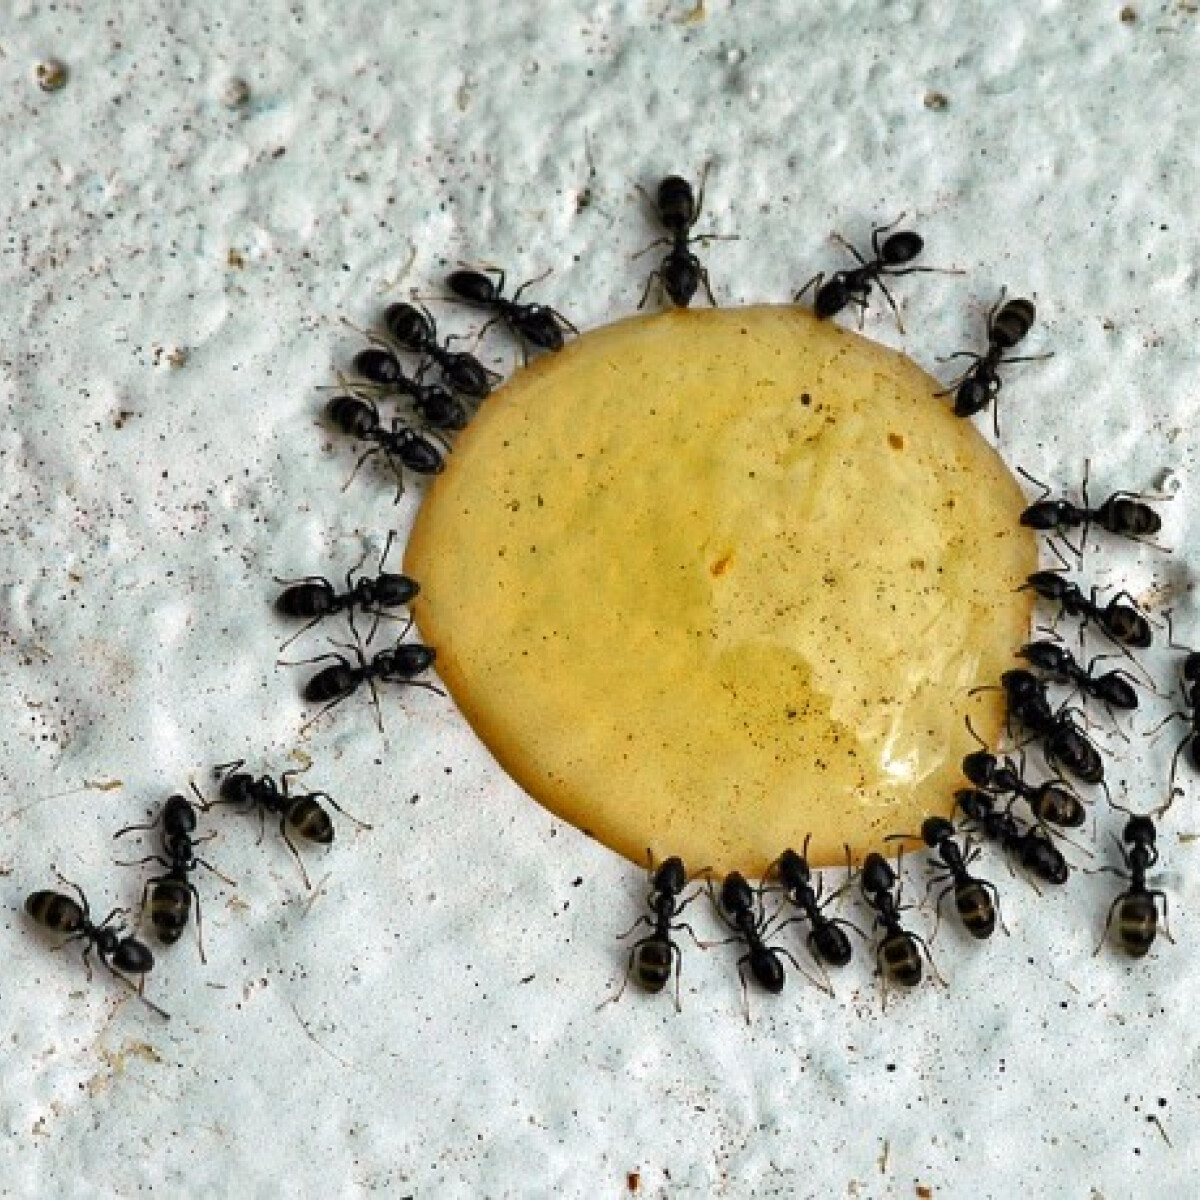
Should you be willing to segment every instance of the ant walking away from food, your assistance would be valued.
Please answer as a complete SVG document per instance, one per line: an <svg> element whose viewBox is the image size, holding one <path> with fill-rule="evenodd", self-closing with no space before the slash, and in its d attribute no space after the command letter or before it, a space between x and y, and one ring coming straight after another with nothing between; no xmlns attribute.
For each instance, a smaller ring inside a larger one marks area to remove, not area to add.
<svg viewBox="0 0 1200 1200"><path fill-rule="evenodd" d="M346 592L339 594L327 578L312 576L297 580L276 579L276 583L289 584L276 600L276 611L291 618L309 618L308 623L279 647L281 651L326 616L356 607L378 619L392 615L382 611L389 608L407 606L419 593L419 584L403 574L384 573L383 567L396 535L390 531L379 564L377 576L353 578L361 567L366 555L346 573Z"/></svg>
<svg viewBox="0 0 1200 1200"><path fill-rule="evenodd" d="M853 303L860 311L860 325L869 301L872 286L877 284L895 315L898 327L903 334L904 327L894 300L883 278L924 272L959 273L945 269L907 266L923 251L924 243L920 235L912 231L900 231L890 234L881 241L879 236L893 229L903 219L903 215L890 225L876 227L872 230L871 241L874 258L868 262L856 248L839 235L833 236L859 263L859 267L836 272L827 282L822 272L815 276L794 295L792 303L798 303L805 293L815 286L813 310L817 318L825 319L836 315Z"/></svg>
<svg viewBox="0 0 1200 1200"><path fill-rule="evenodd" d="M376 680L422 688L440 695L446 694L437 685L415 678L433 667L437 652L431 647L418 643L407 643L402 640L413 624L410 617L394 646L381 651L368 660L359 644L342 647L357 655L358 665L354 665L345 654L336 653L321 655L303 662L313 663L330 659L336 660L335 664L324 668L309 679L303 690L303 698L310 703L324 703L325 707L304 725L305 730L332 708L349 697L365 682L369 687L376 710L378 728L383 731L382 716L375 684ZM282 665L303 665L297 662Z"/></svg>
<svg viewBox="0 0 1200 1200"><path fill-rule="evenodd" d="M458 298L476 306L494 310L497 315L483 327L481 335L496 321L504 321L526 349L530 346L540 350L560 351L565 343L565 330L578 336L579 330L558 311L545 305L520 303L520 297L527 287L545 278L548 272L522 285L510 300L502 295L506 276L502 270L492 269L487 273L471 270L457 270L447 277L447 285ZM489 274L496 274L494 281Z"/></svg>
<svg viewBox="0 0 1200 1200"><path fill-rule="evenodd" d="M698 219L703 206L704 184L707 174L706 166L697 198L689 181L677 175L668 176L661 181L654 200L639 188L650 202L668 235L653 242L634 257L665 243L671 247L656 270L649 277L638 308L643 308L654 281L658 280L673 305L684 308L689 306L699 286L703 285L710 304L716 307L707 271L690 248L691 243L734 239L720 235L691 235L691 230Z"/></svg>
<svg viewBox="0 0 1200 1200"><path fill-rule="evenodd" d="M935 909L937 916L933 938L936 939L942 903L947 895L953 890L956 908L964 926L972 937L981 940L990 938L995 929L999 913L999 899L995 885L972 874L969 867L981 854L980 848L968 841L964 847L954 840L956 832L954 824L944 817L931 816L922 823L920 837L944 871L931 877L927 892L940 883L947 882L938 897ZM893 835L888 839L897 838L915 840L909 835Z"/></svg>
<svg viewBox="0 0 1200 1200"><path fill-rule="evenodd" d="M1042 496L1021 513L1020 524L1039 531L1055 532L1078 558L1082 558L1090 528L1096 526L1110 533L1149 545L1169 553L1169 549L1147 539L1161 530L1161 516L1145 502L1142 494L1126 491L1114 492L1096 508L1090 507L1088 489L1090 462L1085 460L1082 488L1083 506L1077 506L1066 499L1048 500L1050 488L1018 466L1017 471L1033 485L1042 489ZM1078 547L1071 545L1065 531L1082 527L1082 535Z"/></svg>
<svg viewBox="0 0 1200 1200"><path fill-rule="evenodd" d="M806 836L801 853L786 848L774 865L774 871L791 903L801 910L801 915L784 922L780 929L795 921L808 921L810 928L807 942L811 956L824 966L843 967L852 960L852 945L842 926L847 926L862 934L852 923L844 919L826 917L824 910L843 889L823 901L823 878L818 875L816 887L813 886L813 872L807 858L811 834Z"/></svg>
<svg viewBox="0 0 1200 1200"><path fill-rule="evenodd" d="M347 490L365 461L382 452L398 481L396 503L403 493L403 468L425 476L440 474L445 466L442 452L431 442L396 418L389 429L383 425L374 402L345 393L332 399L326 409L328 417L348 435L358 440L374 443L361 456L342 490Z"/></svg>
<svg viewBox="0 0 1200 1200"><path fill-rule="evenodd" d="M143 996L144 977L154 966L153 954L145 944L131 936L122 936L123 926L113 926L112 921L126 910L115 908L98 924L92 923L88 902L81 888L60 875L60 880L78 894L78 900L59 892L44 890L31 893L26 899L24 907L27 914L42 927L67 936L57 949L75 941L84 941L82 959L90 980L92 975L90 957L93 948L107 970L135 992L145 1004L164 1019L169 1019L169 1015ZM136 984L128 975L140 976Z"/></svg>
<svg viewBox="0 0 1200 1200"><path fill-rule="evenodd" d="M642 926L649 926L653 931L635 943L631 950L624 978L617 992L601 1004L600 1008L619 1000L632 976L644 991L656 994L664 989L674 969L676 983L675 996L676 1012L681 1011L680 994L680 974L682 954L672 935L676 930L684 929L697 941L695 934L688 924L678 921L678 915L699 895L698 891L681 902L680 898L687 883L686 871L680 857L671 856L650 873L650 890L647 900L652 915L640 917L621 938L627 937Z"/></svg>
<svg viewBox="0 0 1200 1200"><path fill-rule="evenodd" d="M237 886L209 863L195 854L195 847L214 835L201 839L192 838L198 824L195 808L183 795L172 795L164 804L157 820L149 824L127 826L113 835L116 839L131 832L161 827L163 853L120 865L135 865L152 862L166 868L166 873L148 880L143 891L141 911L147 911L160 941L170 946L179 940L188 922L193 900L195 905L197 940L201 961L206 962L202 937L200 895L189 877L200 865L232 886Z"/></svg>
<svg viewBox="0 0 1200 1200"><path fill-rule="evenodd" d="M1004 291L990 312L987 321L987 349L983 355L958 351L942 361L965 357L973 359L973 364L953 387L939 394L946 395L953 391L955 395L954 415L963 418L975 415L997 399L1002 383L998 368L1004 365L1050 358L1051 354L1017 357L1005 357L1005 352L1013 348L1026 337L1035 319L1036 309L1032 302L1024 298L1015 298L1004 302ZM998 439L998 406L993 406L994 429Z"/></svg>
<svg viewBox="0 0 1200 1200"><path fill-rule="evenodd" d="M1169 941L1174 941L1167 927L1167 898L1164 891L1147 889L1147 872L1158 863L1155 821L1150 815L1130 814L1122 835L1123 844L1117 842L1125 867L1124 873L1111 867L1101 869L1120 875L1128 881L1128 888L1115 899L1110 907L1104 931L1094 953L1098 955L1116 916L1115 941L1131 957L1142 958L1148 953L1156 939L1159 925L1158 902L1161 898L1163 908L1162 921L1163 932Z"/></svg>
<svg viewBox="0 0 1200 1200"><path fill-rule="evenodd" d="M1018 590L1033 590L1040 597L1059 605L1061 615L1081 618L1084 627L1094 621L1110 640L1121 645L1137 648L1148 648L1153 641L1150 623L1137 608L1132 596L1125 589L1118 593L1104 606L1097 605L1095 598L1096 588L1092 589L1090 597L1085 595L1078 586L1056 570L1045 570L1032 573ZM1122 599L1129 600L1128 604L1120 603Z"/></svg>
<svg viewBox="0 0 1200 1200"><path fill-rule="evenodd" d="M875 924L883 929L884 934L876 949L877 964L884 982L884 1003L886 1007L886 986L889 981L911 989L923 979L922 949L935 979L944 983L936 968L924 939L904 928L899 915L909 906L900 906L901 887L896 872L882 855L872 852L866 857L860 879L863 896L876 915Z"/></svg>
<svg viewBox="0 0 1200 1200"><path fill-rule="evenodd" d="M260 817L260 844L265 827L265 817L268 813L279 816L279 831L299 866L306 888L312 888L309 878L299 853L290 836L289 830L312 843L328 846L334 841L334 825L321 803L322 799L361 829L372 829L371 825L350 815L324 791L295 795L290 794L290 780L303 772L296 770L285 772L278 783L270 776L255 777L240 771L246 760L238 760L215 767L215 776L220 779L220 798L209 806L227 804L239 806L243 811L257 810Z"/></svg>
<svg viewBox="0 0 1200 1200"><path fill-rule="evenodd" d="M411 304L400 302L388 306L384 313L384 324L389 334L400 347L411 352L423 355L435 363L452 390L473 399L482 400L490 394L494 382L501 378L498 374L487 369L473 355L463 352L453 352L438 343L435 321L429 311Z"/></svg>
<svg viewBox="0 0 1200 1200"><path fill-rule="evenodd" d="M999 842L1010 856L1015 857L1024 870L1046 883L1058 886L1066 883L1070 874L1070 868L1061 852L1041 827L1030 829L1022 826L1008 808L999 811L996 806L997 796L991 792L973 789L962 789L955 793L955 806L984 835Z"/></svg>

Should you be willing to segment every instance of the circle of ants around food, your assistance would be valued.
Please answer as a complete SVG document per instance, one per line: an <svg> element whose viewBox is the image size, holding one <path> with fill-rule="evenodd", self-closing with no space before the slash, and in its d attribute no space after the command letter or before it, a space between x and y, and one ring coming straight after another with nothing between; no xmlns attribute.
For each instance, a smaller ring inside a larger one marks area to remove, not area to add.
<svg viewBox="0 0 1200 1200"><path fill-rule="evenodd" d="M970 423L955 418L937 383L906 356L786 305L640 315L590 332L520 371L484 404L421 505L404 570L422 583L415 616L457 705L507 772L542 805L638 864L676 854L689 863L758 876L781 851L811 835L810 861L825 866L883 848L886 834L919 830L924 816L950 812L964 754L978 747L964 721L990 742L1002 728L999 693L967 693L998 678L1029 629L1032 596L1015 590L1036 566L1035 535L1017 522L1024 502L1016 480Z"/></svg>

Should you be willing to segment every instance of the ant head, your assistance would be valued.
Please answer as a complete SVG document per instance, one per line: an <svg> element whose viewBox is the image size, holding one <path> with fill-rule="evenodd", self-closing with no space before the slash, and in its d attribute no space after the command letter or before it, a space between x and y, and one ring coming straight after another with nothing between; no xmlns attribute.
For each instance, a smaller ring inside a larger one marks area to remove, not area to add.
<svg viewBox="0 0 1200 1200"><path fill-rule="evenodd" d="M896 881L895 871L884 857L876 852L871 852L864 861L861 874L861 882L864 890L870 892L889 891Z"/></svg>
<svg viewBox="0 0 1200 1200"><path fill-rule="evenodd" d="M989 793L974 789L961 789L955 792L955 807L971 820L980 821L984 820L994 812L994 797Z"/></svg>
<svg viewBox="0 0 1200 1200"><path fill-rule="evenodd" d="M664 289L674 305L685 308L689 306L699 286L700 280L700 265L696 257L690 253L682 255L671 255L664 262L660 272Z"/></svg>
<svg viewBox="0 0 1200 1200"><path fill-rule="evenodd" d="M332 398L326 407L326 414L329 419L351 437L362 439L378 427L380 418L376 406L369 400L353 395L345 394Z"/></svg>
<svg viewBox="0 0 1200 1200"><path fill-rule="evenodd" d="M733 871L726 876L723 882L720 897L721 906L728 912L733 913L750 909L753 904L753 890L741 872Z"/></svg>
<svg viewBox="0 0 1200 1200"><path fill-rule="evenodd" d="M880 246L880 261L889 266L902 265L915 259L923 251L924 243L920 235L912 231L902 231L889 235Z"/></svg>
<svg viewBox="0 0 1200 1200"><path fill-rule="evenodd" d="M1076 587L1057 570L1044 570L1030 574L1020 590L1032 589L1041 597L1051 600L1060 600L1067 595L1073 593Z"/></svg>
<svg viewBox="0 0 1200 1200"><path fill-rule="evenodd" d="M687 879L685 867L681 858L677 856L672 856L663 861L655 871L653 877L653 887L655 891L675 895L681 893L686 885Z"/></svg>
<svg viewBox="0 0 1200 1200"><path fill-rule="evenodd" d="M1130 816L1123 831L1123 840L1131 846L1137 844L1154 846L1156 842L1156 827L1152 818L1146 815L1135 814Z"/></svg>
<svg viewBox="0 0 1200 1200"><path fill-rule="evenodd" d="M987 750L980 750L969 754L964 757L961 765L964 776L978 788L985 788L991 783L1000 765L997 757Z"/></svg>
<svg viewBox="0 0 1200 1200"><path fill-rule="evenodd" d="M470 270L458 270L451 273L446 280L447 287L459 298L475 304L487 305L495 302L499 295L495 281L481 272Z"/></svg>
<svg viewBox="0 0 1200 1200"><path fill-rule="evenodd" d="M407 349L418 351L434 339L435 333L432 319L429 314L408 303L393 303L385 309L383 316L385 328L398 344Z"/></svg>
<svg viewBox="0 0 1200 1200"><path fill-rule="evenodd" d="M388 573L381 573L377 578L375 585L375 603L382 607L390 607L407 605L419 594L420 588L416 581L402 574Z"/></svg>
<svg viewBox="0 0 1200 1200"><path fill-rule="evenodd" d="M829 281L824 283L818 288L814 298L813 309L816 316L822 319L831 317L842 311L850 301L851 292L845 281L844 272L837 272Z"/></svg>
<svg viewBox="0 0 1200 1200"><path fill-rule="evenodd" d="M169 797L164 805L161 816L164 831L169 835L191 834L197 827L197 817L194 807L184 796L176 794Z"/></svg>
<svg viewBox="0 0 1200 1200"><path fill-rule="evenodd" d="M779 879L789 888L801 887L810 883L812 878L812 871L806 857L789 848L784 850L776 862L776 873Z"/></svg>
<svg viewBox="0 0 1200 1200"><path fill-rule="evenodd" d="M1189 651L1184 658L1182 669L1183 678L1189 683L1193 683L1200 679L1200 651Z"/></svg>
<svg viewBox="0 0 1200 1200"><path fill-rule="evenodd" d="M921 836L926 845L932 848L936 848L955 834L955 828L952 822L945 817L937 816L932 816L925 819L921 827Z"/></svg>
<svg viewBox="0 0 1200 1200"><path fill-rule="evenodd" d="M353 369L369 382L384 386L393 386L405 380L405 375L398 360L390 351L377 347L371 347L358 352L352 360Z"/></svg>
<svg viewBox="0 0 1200 1200"><path fill-rule="evenodd" d="M1070 652L1057 643L1045 640L1028 643L1017 653L1032 665L1046 671L1059 672L1066 668L1072 660Z"/></svg>

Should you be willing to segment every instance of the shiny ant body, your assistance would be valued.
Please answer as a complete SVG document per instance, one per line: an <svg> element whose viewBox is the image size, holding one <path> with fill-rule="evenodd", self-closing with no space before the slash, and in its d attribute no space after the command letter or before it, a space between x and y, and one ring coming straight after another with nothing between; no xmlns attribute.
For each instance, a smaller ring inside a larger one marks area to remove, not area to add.
<svg viewBox="0 0 1200 1200"><path fill-rule="evenodd" d="M835 897L823 898L823 878L818 875L815 889L813 885L813 872L807 859L809 834L800 853L788 848L782 853L774 865L774 871L790 902L800 910L802 915L784 923L784 927L792 921L806 920L810 927L807 943L811 954L818 962L826 966L843 967L852 960L852 945L842 926L857 928L848 920L826 917L824 910Z"/></svg>
<svg viewBox="0 0 1200 1200"><path fill-rule="evenodd" d="M1077 662L1069 650L1055 641L1041 640L1025 644L1017 654L1056 682L1074 686L1085 696L1100 702L1110 709L1132 710L1138 708L1139 700L1130 674L1122 670L1114 670L1098 674L1094 673L1094 666L1103 656L1095 656L1086 667Z"/></svg>
<svg viewBox="0 0 1200 1200"><path fill-rule="evenodd" d="M1164 891L1147 889L1147 872L1158 863L1155 822L1150 815L1131 814L1123 831L1122 838L1124 845L1117 843L1125 865L1125 872L1104 868L1124 877L1128 883L1127 889L1117 896L1110 907L1103 934L1095 952L1099 952L1116 916L1115 939L1119 947L1132 957L1141 958L1148 953L1156 939L1159 925L1158 902L1161 898L1163 908L1162 923L1164 935L1173 942L1167 923L1167 898Z"/></svg>
<svg viewBox="0 0 1200 1200"><path fill-rule="evenodd" d="M1173 754L1170 771L1167 806L1171 803L1176 793L1175 781L1180 757L1184 755L1193 771L1200 773L1200 652L1174 643L1168 613L1169 645L1185 652L1180 671L1184 709L1170 714L1155 730L1173 720L1184 720L1189 727Z"/></svg>
<svg viewBox="0 0 1200 1200"><path fill-rule="evenodd" d="M416 677L432 668L436 660L436 650L419 643L407 643L402 640L412 623L410 618L395 645L367 658L359 644L349 647L357 656L358 664L354 665L345 654L337 653L321 655L306 661L311 663L334 658L335 664L324 668L311 677L303 689L303 696L306 701L326 705L306 725L310 725L335 706L353 694L364 682L369 686L376 709L378 725L382 731L382 718L375 682L380 681L418 687L444 695L439 687Z"/></svg>
<svg viewBox="0 0 1200 1200"><path fill-rule="evenodd" d="M1040 827L1031 829L1022 826L1008 808L997 809L997 796L990 791L963 789L955 793L955 805L973 825L988 838L1000 842L1006 852L1028 872L1044 882L1058 886L1066 883L1070 874L1070 868L1060 850Z"/></svg>
<svg viewBox="0 0 1200 1200"><path fill-rule="evenodd" d="M902 217L891 224L874 228L871 235L873 259L866 261L854 246L838 235L836 239L859 263L859 267L836 272L827 281L821 272L802 287L793 298L793 303L798 303L805 293L815 285L813 311L818 318L826 319L839 313L853 303L860 311L860 319L868 306L872 287L877 284L895 315L899 329L903 332L903 324L894 300L884 282L884 278L923 272L934 272L940 269L908 266L923 251L924 243L920 235L912 231L900 231L890 234L881 241L880 236L895 227Z"/></svg>
<svg viewBox="0 0 1200 1200"><path fill-rule="evenodd" d="M677 175L671 175L661 181L652 204L663 227L667 230L668 236L657 240L638 254L666 243L671 247L655 271L650 275L638 307L644 306L654 281L658 280L673 305L684 308L689 306L699 286L703 285L710 304L716 306L707 271L689 247L694 242L714 240L716 235L691 236L691 231L699 217L703 204L704 184L702 180L698 199L689 181Z"/></svg>
<svg viewBox="0 0 1200 1200"><path fill-rule="evenodd" d="M1010 758L1000 759L985 748L966 755L962 761L962 773L976 787L1000 796L1008 795L1025 801L1038 822L1064 828L1077 828L1085 823L1086 811L1081 800L1059 777L1034 785L1025 780Z"/></svg>
<svg viewBox="0 0 1200 1200"><path fill-rule="evenodd" d="M980 855L980 849L968 841L964 847L955 840L955 825L945 817L931 816L921 824L921 838L944 870L930 880L930 888L944 882L945 886L939 894L936 905L938 920L945 897L952 891L957 911L964 926L972 937L981 940L990 938L995 929L999 910L998 892L993 883L971 874L970 866Z"/></svg>
<svg viewBox="0 0 1200 1200"><path fill-rule="evenodd" d="M964 418L977 414L995 400L1002 386L999 366L1051 357L1047 355L1016 357L1005 357L1006 352L1014 347L1026 337L1035 319L1036 311L1032 302L1024 298L1015 298L1005 302L1003 293L988 315L987 324L988 347L982 355L958 351L946 360L964 357L974 359L973 364L950 390L955 393L954 415ZM996 433L998 437L998 409L994 405L993 412Z"/></svg>
<svg viewBox="0 0 1200 1200"><path fill-rule="evenodd" d="M1020 518L1021 525L1040 531L1057 533L1078 557L1082 557L1089 531L1094 525L1112 534L1166 549L1146 540L1161 530L1161 516L1145 502L1141 494L1127 491L1114 492L1097 507L1091 508L1088 493L1089 471L1090 464L1085 460L1082 494L1083 503L1080 507L1065 499L1049 500L1050 488L1018 466L1019 473L1032 484L1042 489L1042 496L1022 511ZM1065 536L1067 531L1082 528L1082 535L1078 547L1071 544Z"/></svg>
<svg viewBox="0 0 1200 1200"><path fill-rule="evenodd" d="M1085 783L1101 785L1104 781L1104 764L1099 751L1077 724L1068 709L1053 710L1047 695L1045 682L1028 670L1014 669L1002 673L1001 686L1006 695L1009 719L1016 721L1042 742L1043 752L1052 770L1062 766Z"/></svg>
<svg viewBox="0 0 1200 1200"><path fill-rule="evenodd" d="M425 384L420 379L408 376L390 350L378 347L372 347L359 352L353 359L353 368L373 387L362 389L406 397L411 403L413 411L431 428L442 431L457 432L466 427L470 414L464 404L445 388L438 384ZM349 386L353 391L354 383L346 384L344 380L341 386Z"/></svg>
<svg viewBox="0 0 1200 1200"><path fill-rule="evenodd" d="M689 925L678 920L679 915L695 898L698 892L680 902L680 898L687 884L686 870L681 858L674 856L663 861L650 875L650 890L647 900L652 915L640 917L622 937L627 937L642 926L649 926L652 932L635 943L630 952L625 975L619 990L599 1007L619 1000L632 976L644 991L656 994L664 990L674 970L676 984L675 1007L680 1012L680 973L682 955L673 935L676 930L684 929L696 940L694 932Z"/></svg>
<svg viewBox="0 0 1200 1200"><path fill-rule="evenodd" d="M403 574L385 573L383 567L395 537L394 530L389 535L380 559L377 577L354 577L365 558L347 572L345 579L346 592L338 593L328 578L312 576L297 580L276 579L277 583L289 584L276 600L276 610L285 616L309 621L305 626L281 645L281 650L327 616L357 607L377 619L389 615L382 610L409 605L419 592L419 584Z"/></svg>
<svg viewBox="0 0 1200 1200"><path fill-rule="evenodd" d="M165 868L167 873L148 880L143 890L141 910L147 911L160 942L170 945L178 941L187 925L194 900L198 949L202 962L206 962L202 937L200 895L189 877L200 865L228 883L232 882L195 853L196 846L209 838L193 839L198 822L195 808L184 796L176 794L167 799L155 823L127 826L113 835L118 839L131 831L162 829L162 855L152 855L127 865L153 862Z"/></svg>
<svg viewBox="0 0 1200 1200"><path fill-rule="evenodd" d="M425 356L435 363L452 390L479 401L490 394L494 382L499 380L500 376L484 367L473 355L463 352L453 352L439 344L434 319L428 311L411 304L400 302L388 306L384 313L384 324L389 334L402 349Z"/></svg>
<svg viewBox="0 0 1200 1200"><path fill-rule="evenodd" d="M873 852L864 861L860 878L863 897L875 913L875 925L884 931L876 950L877 965L884 981L884 995L886 1004L886 985L891 982L910 989L920 983L923 977L922 950L935 978L940 979L924 939L903 927L900 916L906 907L900 904L901 887L896 872L883 856Z"/></svg>
<svg viewBox="0 0 1200 1200"><path fill-rule="evenodd" d="M220 780L220 798L211 805L226 804L235 805L248 812L256 809L260 817L260 843L262 839L267 813L279 817L279 831L298 864L306 887L311 888L307 871L291 836L291 831L311 843L328 846L334 841L334 827L330 816L321 805L322 800L361 828L370 829L370 825L353 817L338 805L329 794L323 791L294 795L290 791L290 780L302 772L293 770L282 774L278 783L270 776L255 777L240 770L246 760L238 760L215 767L215 774Z"/></svg>
<svg viewBox="0 0 1200 1200"><path fill-rule="evenodd" d="M787 978L780 956L786 957L800 974L806 974L786 948L767 945L766 938L770 924L763 911L761 890L754 889L740 872L734 871L725 876L718 901L714 900L719 916L736 935L733 939L746 945L746 953L738 960L738 971L742 986L746 1018L749 1022L749 1005L746 978L746 968L763 989L772 994L780 994Z"/></svg>
<svg viewBox="0 0 1200 1200"><path fill-rule="evenodd" d="M1058 605L1061 615L1081 618L1084 625L1093 621L1109 639L1124 646L1139 648L1149 647L1153 640L1150 624L1137 608L1128 592L1123 590L1102 607L1096 603L1094 587L1090 596L1085 596L1079 587L1057 570L1042 570L1029 575L1026 582L1017 590L1033 590L1040 597ZM1120 603L1123 597L1129 604Z"/></svg>
<svg viewBox="0 0 1200 1200"><path fill-rule="evenodd" d="M383 454L398 481L397 502L403 493L403 469L425 476L440 474L445 466L442 450L396 417L389 428L383 425L377 409L372 401L348 394L334 397L325 409L330 419L352 438L373 443L361 456L342 490L346 490L365 461L376 454Z"/></svg>
<svg viewBox="0 0 1200 1200"><path fill-rule="evenodd" d="M113 919L126 910L114 909L98 924L92 922L87 898L79 886L59 876L61 880L78 894L78 900L59 892L44 890L31 893L25 900L25 911L39 925L54 932L67 935L58 948L75 941L83 941L82 959L90 980L92 974L90 956L93 948L103 965L110 973L136 992L145 1004L165 1019L169 1019L168 1014L143 996L145 975L154 967L153 954L145 944L131 936L122 936L123 926L112 926ZM135 984L130 975L140 976Z"/></svg>
<svg viewBox="0 0 1200 1200"><path fill-rule="evenodd" d="M540 350L559 351L564 347L566 331L579 335L577 328L558 311L545 305L520 303L520 297L527 287L538 280L531 280L521 286L511 299L503 296L505 272L496 269L488 273L470 270L454 271L447 278L447 285L458 298L476 306L493 310L497 315L484 326L484 332L495 320L504 321L526 349L530 346ZM489 274L496 274L494 281Z"/></svg>

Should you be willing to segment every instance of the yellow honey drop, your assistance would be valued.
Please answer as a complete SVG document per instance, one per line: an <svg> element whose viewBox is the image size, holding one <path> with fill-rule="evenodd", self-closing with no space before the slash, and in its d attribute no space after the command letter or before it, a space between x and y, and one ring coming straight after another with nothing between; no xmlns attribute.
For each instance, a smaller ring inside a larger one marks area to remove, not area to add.
<svg viewBox="0 0 1200 1200"><path fill-rule="evenodd" d="M583 334L558 355L541 357L485 402L422 503L404 567L421 585L415 616L455 702L504 768L539 803L638 864L678 853L690 867L760 875L782 850L811 836L810 861L824 866L882 848L885 834L917 831L925 815L950 812L964 754L976 747L963 718L988 740L1002 728L1001 697L969 689L995 683L1028 631L1032 597L1015 590L1036 565L1034 534L1017 523L1023 497L1010 472L969 422L956 419L934 380L907 358L791 305L640 316Z"/></svg>

